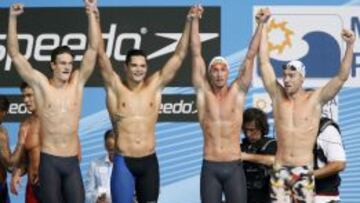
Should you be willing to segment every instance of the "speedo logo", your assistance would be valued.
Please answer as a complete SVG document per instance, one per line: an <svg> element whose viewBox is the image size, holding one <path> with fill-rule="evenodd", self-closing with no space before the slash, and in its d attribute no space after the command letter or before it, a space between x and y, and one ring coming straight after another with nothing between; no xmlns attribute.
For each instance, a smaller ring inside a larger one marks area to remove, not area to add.
<svg viewBox="0 0 360 203"><path fill-rule="evenodd" d="M32 57L36 61L50 61L51 56L50 55L52 50L58 46L63 45L68 45L75 53L86 49L87 43L87 36L82 33L68 33L62 36L57 33L43 33L36 36L30 34L20 33L18 36L19 43L25 44L25 49L21 51L27 59ZM105 40L105 50L108 56L117 61L124 61L126 56L124 53L120 53L124 44L132 44L133 48L138 49L140 48L144 37L148 34L148 30L145 26L141 28L138 33L122 33L118 34L116 33L118 26L116 23L111 23L108 31L102 34L102 35ZM154 33L155 37L170 39L173 41L165 46L154 51L147 56L149 60L157 58L169 53L174 52L179 41L182 33ZM5 60L4 71L11 71L11 58L7 55L6 50L5 43L0 43L0 61ZM201 33L200 36L202 42L204 42L218 37L219 33ZM74 59L76 61L82 60L83 55L77 54ZM6 41L6 34L0 34L0 41Z"/></svg>
<svg viewBox="0 0 360 203"><path fill-rule="evenodd" d="M183 99L178 100L180 101L174 102L165 102L160 105L159 115L160 114L196 114L197 112L196 106L194 101L186 101Z"/></svg>
<svg viewBox="0 0 360 203"><path fill-rule="evenodd" d="M23 114L23 115L27 114L31 114L31 112L29 112L25 104L23 103L11 103L9 106L8 114L12 115L16 115Z"/></svg>
<svg viewBox="0 0 360 203"><path fill-rule="evenodd" d="M14 95L10 94L12 95L5 95L8 99L10 103L8 113L7 111L7 116L5 116L5 122L17 122L21 121L31 114L30 110L29 112L25 104L21 95Z"/></svg>

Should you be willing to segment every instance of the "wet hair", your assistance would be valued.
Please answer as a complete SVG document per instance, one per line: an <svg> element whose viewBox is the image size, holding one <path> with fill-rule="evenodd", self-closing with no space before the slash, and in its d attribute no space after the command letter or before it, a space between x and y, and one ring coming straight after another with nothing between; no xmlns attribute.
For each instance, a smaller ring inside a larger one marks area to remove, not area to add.
<svg viewBox="0 0 360 203"><path fill-rule="evenodd" d="M260 130L261 131L261 135L264 136L268 134L269 132L269 125L267 120L267 116L265 113L265 112L258 108L249 108L245 110L243 114L243 126L241 127L244 127L244 124L247 123L254 121L256 129Z"/></svg>
<svg viewBox="0 0 360 203"><path fill-rule="evenodd" d="M2 95L0 95L0 111L3 111L7 112L9 108L10 104L10 103L6 96Z"/></svg>
<svg viewBox="0 0 360 203"><path fill-rule="evenodd" d="M20 84L20 89L22 93L24 90L24 89L29 88L31 87L27 84L29 83L23 82Z"/></svg>
<svg viewBox="0 0 360 203"><path fill-rule="evenodd" d="M72 51L69 46L60 46L56 48L51 52L51 62L55 63L57 56L64 53L68 53L69 54L74 58L74 55Z"/></svg>
<svg viewBox="0 0 360 203"><path fill-rule="evenodd" d="M109 139L110 138L114 138L113 130L111 129L110 129L106 131L104 135L104 139L105 141Z"/></svg>
<svg viewBox="0 0 360 203"><path fill-rule="evenodd" d="M125 63L128 65L131 60L131 57L134 56L143 56L147 62L147 54L145 53L146 52L140 49L132 49L128 51L126 55Z"/></svg>

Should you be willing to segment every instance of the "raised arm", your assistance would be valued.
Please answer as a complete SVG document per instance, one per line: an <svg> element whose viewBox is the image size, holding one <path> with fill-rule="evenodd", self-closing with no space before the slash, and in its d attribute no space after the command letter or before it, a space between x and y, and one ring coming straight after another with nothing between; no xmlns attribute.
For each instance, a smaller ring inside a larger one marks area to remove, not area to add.
<svg viewBox="0 0 360 203"><path fill-rule="evenodd" d="M86 14L87 12L89 28L88 29L88 45L87 49L84 54L80 67L79 74L80 72L80 83L83 87L84 86L94 69L96 61L97 50L99 45L100 34L99 27L97 17L98 11L97 7L96 0L85 0Z"/></svg>
<svg viewBox="0 0 360 203"><path fill-rule="evenodd" d="M24 56L20 53L18 41L17 36L17 17L24 12L24 6L21 4L15 4L10 7L9 12L8 34L7 35L7 47L8 53L12 60L15 67L21 78L29 84L33 88L37 89L38 85L42 82L47 82L47 78L41 73L33 68Z"/></svg>
<svg viewBox="0 0 360 203"><path fill-rule="evenodd" d="M269 9L265 8L267 9L260 9L256 15L257 25L257 27L255 33L252 38L246 55L243 63L242 66L239 71L239 75L235 81L235 84L237 84L240 90L246 93L248 89L252 79L253 67L254 59L259 50L261 35L262 30L265 24L269 18L270 17L270 13Z"/></svg>
<svg viewBox="0 0 360 203"><path fill-rule="evenodd" d="M342 60L338 74L329 81L325 86L320 89L320 97L319 99L321 104L323 105L325 104L334 97L346 81L348 79L352 63L353 57L353 51L354 47L355 37L354 33L352 31L344 29L341 34L343 39L346 43L346 49L345 54Z"/></svg>
<svg viewBox="0 0 360 203"><path fill-rule="evenodd" d="M180 68L182 63L186 56L188 49L189 42L190 36L190 28L191 18L186 18L185 25L183 30L182 35L173 55L172 56L158 73L153 76L155 77L159 77L159 82L160 88L164 87L174 78L176 73L179 69ZM193 10L193 8L191 8L188 15L190 15Z"/></svg>
<svg viewBox="0 0 360 203"><path fill-rule="evenodd" d="M192 64L192 82L195 88L198 89L203 88L206 83L206 66L201 52L202 48L199 32L199 24L200 18L203 12L203 8L200 6L198 6L193 9L196 9L196 13L189 16L193 19L191 25L191 42Z"/></svg>
<svg viewBox="0 0 360 203"><path fill-rule="evenodd" d="M106 54L105 50L104 43L101 32L100 20L100 16L98 13L98 17L97 19L99 23L98 22L99 29L98 29L100 33L99 38L99 44L97 56L99 69L105 84L105 88L112 88L116 80L116 78L121 81L120 77L117 76L113 69L112 64L109 58Z"/></svg>
<svg viewBox="0 0 360 203"><path fill-rule="evenodd" d="M280 84L277 81L275 73L272 66L270 62L269 55L268 45L267 28L265 24L263 29L261 33L260 48L259 52L260 64L261 77L265 88L271 97L274 97L275 95L281 88Z"/></svg>

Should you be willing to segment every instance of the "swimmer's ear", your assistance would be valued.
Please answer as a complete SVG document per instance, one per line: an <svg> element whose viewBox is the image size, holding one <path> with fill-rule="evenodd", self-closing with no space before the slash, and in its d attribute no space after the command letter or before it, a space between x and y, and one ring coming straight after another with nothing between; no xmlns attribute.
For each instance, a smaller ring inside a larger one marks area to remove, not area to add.
<svg viewBox="0 0 360 203"><path fill-rule="evenodd" d="M50 63L50 67L53 72L55 68L55 62L51 61Z"/></svg>
<svg viewBox="0 0 360 203"><path fill-rule="evenodd" d="M125 62L124 64L124 71L127 72L128 72L128 66Z"/></svg>

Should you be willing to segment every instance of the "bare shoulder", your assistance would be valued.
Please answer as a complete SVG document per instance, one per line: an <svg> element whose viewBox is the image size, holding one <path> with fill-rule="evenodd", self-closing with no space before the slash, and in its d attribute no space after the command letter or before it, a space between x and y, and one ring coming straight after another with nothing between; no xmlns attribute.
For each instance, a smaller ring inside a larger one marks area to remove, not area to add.
<svg viewBox="0 0 360 203"><path fill-rule="evenodd" d="M235 96L244 95L246 94L248 90L241 88L235 81L233 82L232 82L228 89L229 92L227 93L232 94Z"/></svg>
<svg viewBox="0 0 360 203"><path fill-rule="evenodd" d="M157 71L153 73L147 77L145 79L145 83L149 85L154 85L158 83L160 83L160 78L161 70L157 70Z"/></svg>
<svg viewBox="0 0 360 203"><path fill-rule="evenodd" d="M289 98L288 97L282 85L280 85L277 81L276 86L278 88L275 88L274 93L275 94L269 94L270 98L271 98L272 102L285 101Z"/></svg>
<svg viewBox="0 0 360 203"><path fill-rule="evenodd" d="M81 82L81 75L79 69L75 69L77 70L74 70L71 74L68 84L69 84L71 88L79 88L80 91L82 91L82 87L83 88L85 84L83 86Z"/></svg>
<svg viewBox="0 0 360 203"><path fill-rule="evenodd" d="M121 79L121 76L115 73L113 74L115 74L114 78L116 78L111 82L113 82L113 86L114 88L122 90L120 89L125 88L126 88L125 83L124 85L124 80Z"/></svg>
<svg viewBox="0 0 360 203"><path fill-rule="evenodd" d="M320 96L321 92L321 88L316 89L310 90L305 91L305 97L309 100L318 100L318 99Z"/></svg>
<svg viewBox="0 0 360 203"><path fill-rule="evenodd" d="M159 71L158 71L154 73L146 78L145 77L144 83L144 87L142 88L147 89L151 90L151 89L155 90L159 90L160 84L161 84L160 73Z"/></svg>
<svg viewBox="0 0 360 203"><path fill-rule="evenodd" d="M78 73L80 73L78 67L75 71L74 69L73 71L70 78L70 82L72 83L76 82L75 83L79 82L80 78L79 79L80 74Z"/></svg>
<svg viewBox="0 0 360 203"><path fill-rule="evenodd" d="M119 97L121 95L125 95L125 98L128 93L128 88L120 82L121 83L115 82L116 84L111 85L113 86L106 86L106 90L108 98L109 99L115 99Z"/></svg>
<svg viewBox="0 0 360 203"><path fill-rule="evenodd" d="M30 125L30 120L31 119L27 118L22 122L20 124L19 131L19 135L23 133L26 133L31 124Z"/></svg>

